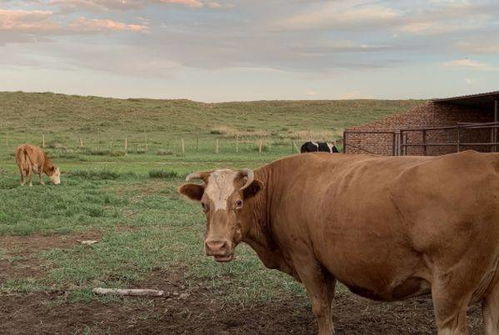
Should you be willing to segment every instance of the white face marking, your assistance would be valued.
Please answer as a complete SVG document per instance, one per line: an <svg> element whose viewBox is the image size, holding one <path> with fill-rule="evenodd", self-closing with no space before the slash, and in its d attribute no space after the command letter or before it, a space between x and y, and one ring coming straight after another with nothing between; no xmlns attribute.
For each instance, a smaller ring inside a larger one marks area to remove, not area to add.
<svg viewBox="0 0 499 335"><path fill-rule="evenodd" d="M48 177L53 184L60 184L60 171L57 167L53 175Z"/></svg>
<svg viewBox="0 0 499 335"><path fill-rule="evenodd" d="M229 197L235 190L234 181L238 174L238 172L227 169L223 169L221 170L217 170L211 173L208 179L208 185L206 188L205 193L210 200L213 201L215 211L216 210L221 209L226 211L227 207L227 201Z"/></svg>

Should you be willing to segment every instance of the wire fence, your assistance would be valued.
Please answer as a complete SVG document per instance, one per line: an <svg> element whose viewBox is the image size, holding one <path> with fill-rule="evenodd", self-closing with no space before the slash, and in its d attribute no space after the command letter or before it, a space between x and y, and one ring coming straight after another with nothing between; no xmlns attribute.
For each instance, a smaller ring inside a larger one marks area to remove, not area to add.
<svg viewBox="0 0 499 335"><path fill-rule="evenodd" d="M290 154L299 153L301 145L308 140L296 139L266 138L217 138L213 137L209 138L189 135L168 139L144 135L119 136L114 137L101 134L94 136L83 136L63 137L52 134L45 134L26 136L18 133L14 136L5 133L0 135L0 151L14 153L17 146L24 143L30 143L41 147L50 152L58 153L61 155L75 153L95 155L126 156L132 154L166 155L187 155L200 153L205 154L263 154L267 153L282 154Z"/></svg>

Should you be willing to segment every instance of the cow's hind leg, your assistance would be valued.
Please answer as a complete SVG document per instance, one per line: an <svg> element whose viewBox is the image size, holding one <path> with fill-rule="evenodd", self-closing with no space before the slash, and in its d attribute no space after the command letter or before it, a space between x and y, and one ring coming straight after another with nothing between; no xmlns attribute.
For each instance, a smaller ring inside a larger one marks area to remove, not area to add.
<svg viewBox="0 0 499 335"><path fill-rule="evenodd" d="M23 186L25 185L25 174L22 168L19 168L20 174L20 185Z"/></svg>
<svg viewBox="0 0 499 335"><path fill-rule="evenodd" d="M39 180L41 185L44 185L45 184L42 177L42 172L41 172L37 175L39 175Z"/></svg>
<svg viewBox="0 0 499 335"><path fill-rule="evenodd" d="M31 170L28 170L27 172L27 176L26 177L28 182L29 180L29 184L30 188L32 186L32 182L33 174Z"/></svg>
<svg viewBox="0 0 499 335"><path fill-rule="evenodd" d="M483 316L485 327L485 335L499 335L499 280L495 280L497 281L492 289L487 295L483 301Z"/></svg>
<svg viewBox="0 0 499 335"><path fill-rule="evenodd" d="M334 331L332 319L331 304L334 297L336 280L328 273L312 258L301 261L297 261L297 259L293 258L293 262L298 270L298 274L301 281L305 287L311 300L312 310L318 321L319 335L329 335L334 334Z"/></svg>

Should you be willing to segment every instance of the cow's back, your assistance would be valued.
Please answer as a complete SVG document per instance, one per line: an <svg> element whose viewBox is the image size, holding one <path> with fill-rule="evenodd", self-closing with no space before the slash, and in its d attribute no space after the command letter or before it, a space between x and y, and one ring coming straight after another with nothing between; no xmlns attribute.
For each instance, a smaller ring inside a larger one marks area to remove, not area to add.
<svg viewBox="0 0 499 335"><path fill-rule="evenodd" d="M16 162L20 169L29 170L35 168L35 170L41 169L45 163L46 157L42 149L36 146L29 144L21 144L16 149Z"/></svg>

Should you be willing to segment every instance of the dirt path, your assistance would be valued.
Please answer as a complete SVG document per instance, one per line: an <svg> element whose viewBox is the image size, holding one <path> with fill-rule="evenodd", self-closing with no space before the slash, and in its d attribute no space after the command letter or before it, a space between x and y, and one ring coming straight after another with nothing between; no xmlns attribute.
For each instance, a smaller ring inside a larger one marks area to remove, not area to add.
<svg viewBox="0 0 499 335"><path fill-rule="evenodd" d="M284 297L280 300L242 306L222 299L199 284L186 288L181 274L169 274L156 273L151 279L136 286L163 289L169 292L169 297L148 299L126 298L122 301L110 303L102 303L97 301L73 303L64 302L63 292L0 296L0 323L3 334L184 334L195 335L214 334L315 334L316 330L315 321L304 297ZM338 293L333 310L337 334L435 334L431 301L426 298L391 304L371 302L348 293ZM480 334L479 308L475 306L470 310L472 334Z"/></svg>

